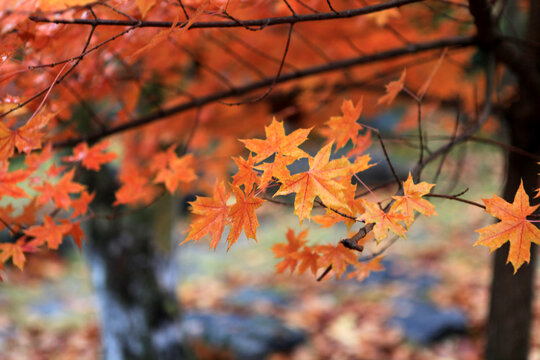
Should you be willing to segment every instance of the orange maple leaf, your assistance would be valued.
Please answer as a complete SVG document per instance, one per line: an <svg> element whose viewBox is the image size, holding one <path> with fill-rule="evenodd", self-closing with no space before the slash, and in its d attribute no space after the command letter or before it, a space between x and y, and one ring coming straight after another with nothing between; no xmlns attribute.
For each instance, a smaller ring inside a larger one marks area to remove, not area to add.
<svg viewBox="0 0 540 360"><path fill-rule="evenodd" d="M144 18L149 10L155 5L157 0L136 0L137 7L138 7L141 14L141 17Z"/></svg>
<svg viewBox="0 0 540 360"><path fill-rule="evenodd" d="M7 161L0 164L0 200L4 196L9 196L13 198L25 198L29 197L25 190L24 190L16 185L21 182L26 180L30 174L30 172L23 170L17 170L10 172L8 172L9 165Z"/></svg>
<svg viewBox="0 0 540 360"><path fill-rule="evenodd" d="M35 197L33 200L23 207L23 211L16 217L13 220L14 223L19 224L33 225L36 221L36 218L38 210L40 210L41 206L37 204L37 201Z"/></svg>
<svg viewBox="0 0 540 360"><path fill-rule="evenodd" d="M238 186L244 185L245 192L249 193L253 189L253 185L255 185L259 183L258 173L253 170L255 163L250 152L247 160L240 157L233 157L233 159L238 168L237 173L233 177L233 185Z"/></svg>
<svg viewBox="0 0 540 360"><path fill-rule="evenodd" d="M393 102L395 98L398 94L403 88L404 86L404 82L406 74L406 69L404 69L399 79L395 81L392 81L385 86L386 88L386 94L378 99L377 105L378 104L385 103L389 105Z"/></svg>
<svg viewBox="0 0 540 360"><path fill-rule="evenodd" d="M285 195L294 192L296 193L295 202L295 209L294 213L298 216L301 222L306 218L310 218L314 200L317 195L325 205L330 207L337 208L342 207L350 210L346 202L343 185L336 181L339 177L346 175L349 171L350 162L345 158L329 161L331 150L333 143L329 143L320 150L315 157L309 159L309 165L310 169L306 172L299 173L286 178L280 179L282 184L274 196Z"/></svg>
<svg viewBox="0 0 540 360"><path fill-rule="evenodd" d="M197 178L197 177L193 168L193 160L194 162L193 154L188 154L179 158L175 155L168 160L167 167L160 169L154 181L156 183L164 183L166 188L171 194L175 192L178 187L180 182L188 184Z"/></svg>
<svg viewBox="0 0 540 360"><path fill-rule="evenodd" d="M247 237L257 241L256 235L256 231L259 224L254 211L261 206L264 200L257 198L253 192L246 196L242 190L238 187L233 187L233 191L236 198L236 203L230 208L228 221L232 225L227 239L228 243L228 250L237 241L240 236L243 228Z"/></svg>
<svg viewBox="0 0 540 360"><path fill-rule="evenodd" d="M405 231L406 232L405 228L398 221L404 221L408 218L403 214L397 212L392 208L387 212L385 212L380 208L378 204L365 200L362 201L366 211L359 219L367 223L376 223L373 230L374 232L376 241L379 242L387 237L388 231L389 230L406 239Z"/></svg>
<svg viewBox="0 0 540 360"><path fill-rule="evenodd" d="M291 159L285 156L276 155L273 161L269 162L265 162L255 166L255 169L263 171L263 173L260 178L258 186L260 190L265 190L274 178L283 179L289 177L290 173L286 166L291 163Z"/></svg>
<svg viewBox="0 0 540 360"><path fill-rule="evenodd" d="M0 243L0 263L4 263L10 258L12 258L12 263L16 266L22 271L26 260L23 250L24 239L20 239L15 243Z"/></svg>
<svg viewBox="0 0 540 360"><path fill-rule="evenodd" d="M298 129L286 136L282 122L278 122L274 117L272 123L268 126L265 127L266 139L245 139L240 141L244 143L247 149L257 154L253 159L256 163L264 160L275 153L287 156L294 160L310 156L302 150L298 148L299 145L306 141L311 128L307 129Z"/></svg>
<svg viewBox="0 0 540 360"><path fill-rule="evenodd" d="M289 228L286 234L287 243L279 243L275 244L272 248L273 253L276 258L283 258L285 259L276 264L276 271L279 273L283 272L289 268L292 274L296 268L298 261L293 255L298 252L299 249L304 246L306 242L307 230L305 230L296 235L293 230Z"/></svg>
<svg viewBox="0 0 540 360"><path fill-rule="evenodd" d="M117 158L117 154L110 152L106 153L104 152L109 145L109 141L104 141L91 147L90 148L86 142L80 143L73 149L73 155L69 156L63 157L63 160L69 162L81 162L82 166L89 170L99 171L101 166L102 165L111 162Z"/></svg>
<svg viewBox="0 0 540 360"><path fill-rule="evenodd" d="M351 158L355 156L361 155L370 147L372 142L371 139L371 132L372 131L368 130L365 134L357 136L356 140L352 141L355 145L347 154L347 158Z"/></svg>
<svg viewBox="0 0 540 360"><path fill-rule="evenodd" d="M384 266L380 263L384 256L379 256L367 262L360 262L356 265L356 269L352 272L347 275L347 279L355 278L359 281L363 281L365 279L369 276L371 272L376 272L385 270Z"/></svg>
<svg viewBox="0 0 540 360"><path fill-rule="evenodd" d="M357 184L351 184L349 178L344 178L338 181L345 188L344 192L346 200L347 207L341 206L337 208L327 208L326 214L322 215L313 216L313 220L325 228L333 227L336 223L344 221L348 228L349 228L356 223L355 217L359 214L364 213L365 209L364 210L362 199L355 198ZM341 214L345 215L347 216L342 216Z"/></svg>
<svg viewBox="0 0 540 360"><path fill-rule="evenodd" d="M32 226L24 231L25 234L35 238L34 244L38 246L43 244L46 242L49 249L57 249L62 242L63 237L71 231L72 224L56 224L52 218L48 215L44 215L43 221L43 225L36 225Z"/></svg>
<svg viewBox="0 0 540 360"><path fill-rule="evenodd" d="M337 278L340 278L344 271L346 270L347 264L356 265L358 262L355 252L345 247L343 244L340 243L335 246L330 244L326 245L321 245L314 247L314 251L321 254L318 263L319 267L327 267L331 265L332 269L335 273Z"/></svg>
<svg viewBox="0 0 540 360"><path fill-rule="evenodd" d="M406 215L405 222L408 228L414 220L414 214L415 210L423 214L427 217L437 214L433 205L428 201L421 197L430 193L432 187L436 185L423 182L414 185L414 183L410 172L408 178L403 184L404 196L392 196L396 200L393 206L394 210L403 214Z"/></svg>
<svg viewBox="0 0 540 360"><path fill-rule="evenodd" d="M71 203L71 207L72 207L74 211L73 212L70 216L72 218L76 217L80 215L85 215L87 212L89 203L93 200L95 196L95 192L94 192L90 194L86 191L82 191L78 199L73 199Z"/></svg>
<svg viewBox="0 0 540 360"><path fill-rule="evenodd" d="M70 193L78 193L85 189L85 186L72 181L75 170L73 167L69 172L65 173L59 181L54 185L49 182L46 182L42 185L33 188L41 193L37 201L39 205L43 205L52 199L54 201L57 208L61 208L67 210L71 204L71 200L69 196Z"/></svg>
<svg viewBox="0 0 540 360"><path fill-rule="evenodd" d="M27 169L31 171L38 169L40 166L51 158L53 154L52 151L52 143L49 143L43 147L40 152L33 152L29 154L25 157L24 161L28 168Z"/></svg>
<svg viewBox="0 0 540 360"><path fill-rule="evenodd" d="M486 212L501 220L501 222L476 230L479 234L479 238L474 245L483 245L488 247L491 252L502 246L506 241L510 241L510 248L507 262L512 262L515 274L524 262L529 262L530 258L530 251L531 243L540 244L540 229L526 219L528 215L532 214L539 206L529 206L529 197L525 191L521 182L512 204L495 195L490 199L482 199L486 206Z"/></svg>
<svg viewBox="0 0 540 360"><path fill-rule="evenodd" d="M83 249L82 248L82 241L86 240L86 237L80 225L80 221L72 223L68 220L64 219L59 220L64 224L71 226L68 232L66 232L65 236L71 235L73 239L79 250Z"/></svg>
<svg viewBox="0 0 540 360"><path fill-rule="evenodd" d="M232 193L226 191L225 186L223 182L216 182L214 188L212 197L202 197L198 196L195 201L190 202L192 213L199 215L192 223L189 228L189 233L185 240L180 244L193 240L200 240L204 235L209 234L213 237L209 247L215 249L222 235L227 219L228 211L227 201Z"/></svg>
<svg viewBox="0 0 540 360"><path fill-rule="evenodd" d="M147 176L141 173L139 169L132 165L128 165L123 169L119 177L122 185L115 193L116 201L112 204L115 206L122 204L128 204L132 205L140 203L144 204L148 204L155 199L156 193L155 187L150 184Z"/></svg>
<svg viewBox="0 0 540 360"><path fill-rule="evenodd" d="M362 128L357 122L362 112L363 102L362 98L354 107L352 100L344 100L341 107L343 116L332 116L329 121L325 122L328 128L323 129L322 132L328 139L335 142L338 149L344 146L350 139L355 147L358 133Z"/></svg>
<svg viewBox="0 0 540 360"><path fill-rule="evenodd" d="M15 130L8 128L4 123L0 122L0 162L9 158L14 154L15 147L20 152L28 153L33 150L41 147L41 140L44 134L40 129L44 128L55 114L53 113L47 113L45 114L38 114L30 118L25 125L22 126Z"/></svg>
<svg viewBox="0 0 540 360"><path fill-rule="evenodd" d="M309 269L315 276L320 267L319 264L320 255L309 247L305 246L302 250L295 253L291 254L291 257L299 261L300 263L298 267L298 274L302 274Z"/></svg>

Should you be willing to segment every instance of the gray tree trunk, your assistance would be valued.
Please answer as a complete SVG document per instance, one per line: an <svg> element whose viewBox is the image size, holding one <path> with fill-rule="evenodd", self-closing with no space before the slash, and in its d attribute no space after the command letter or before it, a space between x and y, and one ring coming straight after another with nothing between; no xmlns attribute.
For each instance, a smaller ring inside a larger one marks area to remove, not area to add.
<svg viewBox="0 0 540 360"><path fill-rule="evenodd" d="M164 280L169 263L166 259L171 257L162 250L170 248L171 224L173 219L172 200L168 197L160 200L147 209L125 214L113 219L98 218L91 221L86 231L89 239L85 248L97 297L99 312L101 319L101 329L103 345L103 358L108 360L185 359L191 358L180 332L180 309L171 284L166 284ZM89 176L89 186L98 190L92 207L98 213L110 213L113 197L114 185L106 174Z"/></svg>

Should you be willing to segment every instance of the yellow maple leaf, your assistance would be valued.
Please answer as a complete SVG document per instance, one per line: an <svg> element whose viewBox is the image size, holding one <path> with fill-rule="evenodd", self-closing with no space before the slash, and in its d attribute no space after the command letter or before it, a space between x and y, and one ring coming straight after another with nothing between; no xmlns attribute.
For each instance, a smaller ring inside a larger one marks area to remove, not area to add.
<svg viewBox="0 0 540 360"><path fill-rule="evenodd" d="M397 212L392 208L387 212L383 211L377 204L363 199L363 204L366 211L359 219L367 223L374 223L375 225L373 229L376 241L379 242L387 237L388 231L389 230L406 239L405 231L406 232L405 228L398 221L406 221L406 216Z"/></svg>
<svg viewBox="0 0 540 360"><path fill-rule="evenodd" d="M404 196L392 196L396 200L393 206L394 210L407 216L405 222L408 228L414 220L414 212L417 211L423 214L427 217L437 214L433 205L428 201L422 198L422 197L430 192L432 187L436 185L423 182L414 184L411 174L409 172L409 177L403 184Z"/></svg>
<svg viewBox="0 0 540 360"><path fill-rule="evenodd" d="M274 196L285 195L296 192L294 213L298 216L301 222L306 218L310 218L314 200L318 196L325 205L334 208L342 208L350 210L346 202L343 185L336 181L340 177L345 176L349 172L350 162L345 158L329 161L331 150L333 143L329 143L320 150L315 157L309 159L309 170L305 172L299 173L286 178L281 179L282 184Z"/></svg>
<svg viewBox="0 0 540 360"><path fill-rule="evenodd" d="M399 79L395 81L392 81L385 86L386 88L386 94L378 99L378 100L377 104L386 103L386 105L390 105L398 94L403 88L404 86L404 82L406 74L406 69L404 69Z"/></svg>
<svg viewBox="0 0 540 360"><path fill-rule="evenodd" d="M521 182L512 204L507 202L498 196L494 196L490 199L483 199L486 206L486 212L501 220L500 222L480 229L476 230L479 234L479 239L474 245L483 245L488 247L491 252L502 246L506 241L510 241L510 248L507 261L513 264L515 273L524 262L529 262L530 258L530 251L531 243L540 244L540 230L533 224L527 220L527 216L533 213L539 206L529 206L529 197L523 187L523 182Z"/></svg>

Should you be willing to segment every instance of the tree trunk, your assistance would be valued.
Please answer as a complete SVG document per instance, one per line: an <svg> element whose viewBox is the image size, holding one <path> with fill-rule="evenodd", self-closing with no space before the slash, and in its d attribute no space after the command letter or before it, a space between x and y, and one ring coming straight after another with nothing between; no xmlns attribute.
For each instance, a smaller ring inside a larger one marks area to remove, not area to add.
<svg viewBox="0 0 540 360"><path fill-rule="evenodd" d="M536 245L532 244L530 263L521 267L514 276L512 267L507 261L509 246L507 244L496 251L494 258L493 273L487 333L486 359L498 359L526 360L528 353L531 329L532 309L536 255L537 249ZM520 99L509 109L506 119L512 145L540 156L540 142L537 138L540 133L540 106L535 94L522 92ZM522 179L525 189L531 198L535 195L533 191L538 187L538 167L533 159L511 152L508 156L507 169L507 177L503 197L511 203Z"/></svg>
<svg viewBox="0 0 540 360"><path fill-rule="evenodd" d="M167 267L164 252L157 249L157 244L170 244L171 222L173 218L171 197L160 200L150 208L125 214L113 219L97 218L91 221L87 230L89 240L86 248L99 308L103 346L103 358L109 360L166 359L189 359L188 352L181 335L179 322L180 318L179 306L172 288L163 283L163 274ZM110 213L114 190L114 184L110 184L110 178L102 173L89 178L89 187L99 189L93 204L96 213Z"/></svg>

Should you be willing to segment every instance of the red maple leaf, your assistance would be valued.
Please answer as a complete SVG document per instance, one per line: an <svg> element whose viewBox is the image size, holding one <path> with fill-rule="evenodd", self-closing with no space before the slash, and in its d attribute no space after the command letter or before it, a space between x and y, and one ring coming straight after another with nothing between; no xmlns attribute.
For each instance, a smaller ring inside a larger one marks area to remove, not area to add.
<svg viewBox="0 0 540 360"><path fill-rule="evenodd" d="M36 186L33 188L41 193L38 199L38 205L43 205L52 199L57 207L66 210L70 207L71 201L69 194L74 193L78 193L85 189L85 186L72 181L75 170L73 167L69 172L65 173L59 181L55 184L46 181L42 186Z"/></svg>
<svg viewBox="0 0 540 360"><path fill-rule="evenodd" d="M47 243L48 249L57 249L62 242L63 237L71 231L72 223L64 224L56 224L53 219L49 215L45 215L43 219L43 225L36 225L32 226L28 229L24 230L25 234L34 238L35 240L33 243L37 246Z"/></svg>
<svg viewBox="0 0 540 360"><path fill-rule="evenodd" d="M29 197L25 190L16 185L19 183L26 180L30 174L30 172L23 170L16 170L8 173L9 166L7 161L2 162L0 165L0 200L4 196L9 196L13 198L24 198Z"/></svg>
<svg viewBox="0 0 540 360"><path fill-rule="evenodd" d="M103 141L91 147L85 142L80 143L74 147L72 156L63 157L63 160L67 162L81 162L82 166L89 170L99 171L101 166L102 165L111 162L117 158L117 154L110 152L104 152L109 145L109 141Z"/></svg>

